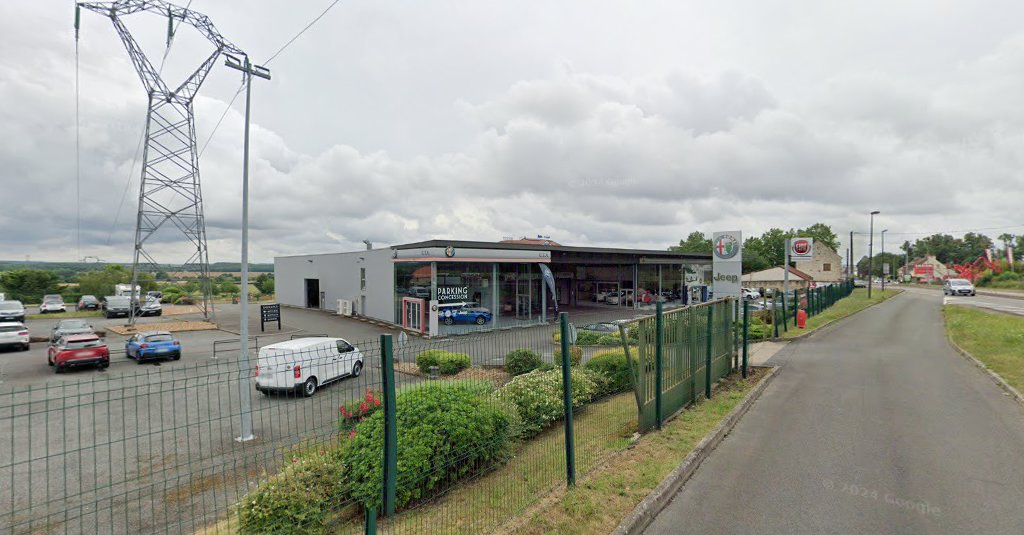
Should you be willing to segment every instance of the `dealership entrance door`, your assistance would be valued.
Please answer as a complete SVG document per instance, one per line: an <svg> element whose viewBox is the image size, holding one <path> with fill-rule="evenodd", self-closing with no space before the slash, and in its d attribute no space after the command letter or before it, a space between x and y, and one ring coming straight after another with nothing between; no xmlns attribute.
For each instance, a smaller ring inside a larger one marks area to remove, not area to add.
<svg viewBox="0 0 1024 535"><path fill-rule="evenodd" d="M426 323L426 301L418 298L402 297L402 328L418 332L424 333L427 327Z"/></svg>
<svg viewBox="0 0 1024 535"><path fill-rule="evenodd" d="M305 279L306 308L321 308L320 296L319 279Z"/></svg>

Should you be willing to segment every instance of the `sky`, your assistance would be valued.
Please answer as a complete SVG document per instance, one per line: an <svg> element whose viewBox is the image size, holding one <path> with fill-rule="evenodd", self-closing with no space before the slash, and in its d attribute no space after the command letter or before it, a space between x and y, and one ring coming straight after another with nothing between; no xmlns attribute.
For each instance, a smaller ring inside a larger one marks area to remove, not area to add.
<svg viewBox="0 0 1024 535"><path fill-rule="evenodd" d="M671 1L431 2L342 0L285 48L332 0L293 2L192 0L189 8L207 15L225 38L271 70L272 79L252 81L249 232L251 261L271 261L275 256L357 250L367 238L377 247L433 239L495 240L543 235L567 245L664 249L694 231L740 230L746 235L823 223L832 226L846 249L850 230L858 258L866 249L870 210L880 210L873 230L888 229L886 249L937 232L1024 233L1024 174L1024 26L1024 2L1006 0L799 1L795 0ZM76 58L73 2L0 2L0 238L0 259L130 261L134 237L147 95L110 19L83 11ZM193 102L210 261L238 261L241 253L242 157L245 98L239 73L217 62ZM212 52L213 47L188 25L179 27L165 61L167 19L146 11L124 17L125 24L169 85L176 86ZM178 263L192 254L183 236L168 226L151 237L145 247L158 262Z"/></svg>

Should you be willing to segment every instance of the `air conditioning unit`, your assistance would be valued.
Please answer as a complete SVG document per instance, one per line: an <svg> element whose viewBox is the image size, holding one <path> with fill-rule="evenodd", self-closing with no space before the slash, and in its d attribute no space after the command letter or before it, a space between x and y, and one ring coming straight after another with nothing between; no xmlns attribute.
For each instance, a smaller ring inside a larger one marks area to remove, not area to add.
<svg viewBox="0 0 1024 535"><path fill-rule="evenodd" d="M337 311L338 315L348 316L352 316L353 306L351 300L343 299L337 299Z"/></svg>

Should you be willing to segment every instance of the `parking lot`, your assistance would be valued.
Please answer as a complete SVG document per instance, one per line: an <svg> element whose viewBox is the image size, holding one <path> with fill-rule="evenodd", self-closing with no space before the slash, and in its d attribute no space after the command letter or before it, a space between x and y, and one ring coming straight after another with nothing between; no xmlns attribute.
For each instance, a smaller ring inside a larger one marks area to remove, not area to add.
<svg viewBox="0 0 1024 535"><path fill-rule="evenodd" d="M192 532L222 517L267 472L274 473L287 458L287 450L299 444L322 444L337 440L339 406L381 386L377 338L382 333L398 334L394 329L318 311L283 308L281 330L274 325L260 333L258 307L252 304L250 318L251 348L310 334L342 337L359 346L365 358L363 375L325 386L312 398L260 395L253 389L251 371L241 372L237 356L240 307L236 305L217 305L218 330L175 333L183 347L181 360L139 365L123 353L125 337L108 332L106 339L112 353L108 370L80 369L57 375L46 363L46 343L33 343L29 351L0 350L0 437L7 438L0 451L0 526L14 526L13 532L58 533ZM470 354L475 364L501 364L505 353L520 347L530 347L550 359L556 347L551 335L557 327L554 321L549 325L501 330L433 340L409 337L404 345L396 339L396 358L410 362L424 348L441 348ZM610 307L585 307L569 310L577 325L647 313ZM254 441L239 443L241 409L243 399L250 399ZM26 322L33 336L46 336L61 315L33 320ZM91 318L97 330L124 323L124 319ZM416 376L396 374L398 387L423 380ZM175 318L140 318L139 324L150 324Z"/></svg>

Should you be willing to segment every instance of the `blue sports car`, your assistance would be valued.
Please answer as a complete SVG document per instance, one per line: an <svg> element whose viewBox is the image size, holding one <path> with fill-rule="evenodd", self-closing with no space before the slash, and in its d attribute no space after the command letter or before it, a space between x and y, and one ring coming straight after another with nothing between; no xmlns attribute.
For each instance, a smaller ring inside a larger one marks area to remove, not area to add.
<svg viewBox="0 0 1024 535"><path fill-rule="evenodd" d="M473 323L478 325L482 325L491 321L493 316L491 312L486 308L482 307L477 303L458 303L449 305L440 305L438 312L438 317L444 324L449 325L460 323Z"/></svg>
<svg viewBox="0 0 1024 535"><path fill-rule="evenodd" d="M167 331L151 331L134 334L126 343L125 349L127 357L136 359L141 364L145 359L166 358L177 360L181 358L181 349L180 342Z"/></svg>

